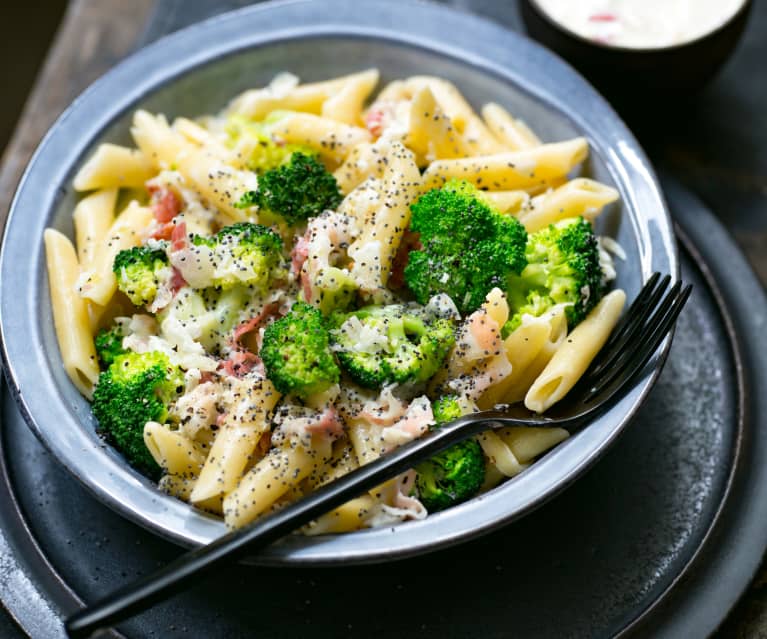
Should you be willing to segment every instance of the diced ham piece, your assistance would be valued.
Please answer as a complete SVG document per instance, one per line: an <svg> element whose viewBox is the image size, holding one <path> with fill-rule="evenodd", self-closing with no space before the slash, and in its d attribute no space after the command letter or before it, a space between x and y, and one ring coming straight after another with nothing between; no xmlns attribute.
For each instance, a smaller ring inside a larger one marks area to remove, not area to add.
<svg viewBox="0 0 767 639"><path fill-rule="evenodd" d="M157 240L170 240L174 230L175 230L176 226L173 222L169 222L165 223L156 223L155 228L151 233L150 237Z"/></svg>
<svg viewBox="0 0 767 639"><path fill-rule="evenodd" d="M168 188L160 188L153 192L151 206L155 219L160 223L164 224L169 222L178 215L182 207L182 203L174 192Z"/></svg>
<svg viewBox="0 0 767 639"><path fill-rule="evenodd" d="M239 341L243 336L259 328L270 319L279 316L280 308L280 304L275 301L264 306L263 310L256 316L244 322L237 327L234 332L233 338L235 342Z"/></svg>
<svg viewBox="0 0 767 639"><path fill-rule="evenodd" d="M174 297L178 292L182 288L188 284L184 279L180 271L175 267L173 267L173 274L170 283L170 289Z"/></svg>
<svg viewBox="0 0 767 639"><path fill-rule="evenodd" d="M186 223L183 221L176 225L171 235L171 251L174 252L182 250L187 247L187 238Z"/></svg>
<svg viewBox="0 0 767 639"><path fill-rule="evenodd" d="M249 351L243 349L234 351L229 356L229 358L220 363L218 368L223 371L228 375L240 378L253 370L264 373L263 364L257 355Z"/></svg>
<svg viewBox="0 0 767 639"><path fill-rule="evenodd" d="M312 434L320 434L328 436L334 439L343 434L343 422L333 406L330 406L322 413L317 420L313 420L306 424L306 431Z"/></svg>
<svg viewBox="0 0 767 639"><path fill-rule="evenodd" d="M308 257L309 247L309 230L305 235L300 237L296 242L291 252L291 270L294 275L298 277L301 272L303 265Z"/></svg>

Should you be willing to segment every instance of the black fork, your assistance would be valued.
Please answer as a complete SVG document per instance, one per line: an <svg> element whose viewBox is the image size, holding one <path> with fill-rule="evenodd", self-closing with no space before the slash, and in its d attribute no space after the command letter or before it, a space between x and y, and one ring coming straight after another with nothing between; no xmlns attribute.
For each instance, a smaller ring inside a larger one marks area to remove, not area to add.
<svg viewBox="0 0 767 639"><path fill-rule="evenodd" d="M111 626L179 592L222 564L233 561L268 545L312 520L375 487L461 440L486 430L509 426L540 426L563 427L571 431L581 427L609 408L638 372L642 370L669 332L690 295L691 287L678 282L668 290L671 277L654 273L580 381L561 402L545 415L535 415L518 406L466 415L365 465L322 487L295 503L183 555L158 571L120 589L95 604L72 615L64 624L70 637L87 637L97 630Z"/></svg>

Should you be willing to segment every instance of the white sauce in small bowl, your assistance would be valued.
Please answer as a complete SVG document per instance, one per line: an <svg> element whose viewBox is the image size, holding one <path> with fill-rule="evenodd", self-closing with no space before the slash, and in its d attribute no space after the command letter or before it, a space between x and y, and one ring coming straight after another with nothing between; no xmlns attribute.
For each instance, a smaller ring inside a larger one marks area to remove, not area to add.
<svg viewBox="0 0 767 639"><path fill-rule="evenodd" d="M669 47L694 40L711 32L728 22L743 5L745 0L537 0L539 6L552 19L566 28L585 38L610 46L645 49Z"/></svg>

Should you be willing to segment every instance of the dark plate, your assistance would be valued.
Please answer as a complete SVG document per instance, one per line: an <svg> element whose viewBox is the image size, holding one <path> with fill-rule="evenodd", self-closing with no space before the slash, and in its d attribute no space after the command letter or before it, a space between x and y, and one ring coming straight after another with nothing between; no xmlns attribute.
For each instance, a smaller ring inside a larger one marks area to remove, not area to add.
<svg viewBox="0 0 767 639"><path fill-rule="evenodd" d="M717 627L749 582L767 544L767 377L767 351L743 346L762 344L767 325L767 298L741 254L713 216L693 197L669 182L666 190L685 239L682 255L683 277L695 285L695 292L680 320L667 365L650 397L622 438L584 478L532 515L482 539L424 557L368 567L311 569L279 569L236 566L124 626L130 637L280 637L436 637L443 639L526 637L603 637L621 633L643 637L705 637ZM8 474L0 486L0 526L5 532L5 549L0 538L0 595L33 636L54 637L61 633L51 610L73 611L79 597L89 601L177 556L179 549L132 525L91 497L42 447L26 427L5 390L3 397L2 467Z"/></svg>

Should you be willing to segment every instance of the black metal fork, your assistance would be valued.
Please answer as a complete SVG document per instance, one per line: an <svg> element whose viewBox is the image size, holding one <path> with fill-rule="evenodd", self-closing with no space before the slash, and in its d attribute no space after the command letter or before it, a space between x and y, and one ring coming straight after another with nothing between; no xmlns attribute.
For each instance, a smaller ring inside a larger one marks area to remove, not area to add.
<svg viewBox="0 0 767 639"><path fill-rule="evenodd" d="M71 616L64 624L70 637L87 637L97 630L111 626L179 592L213 569L266 546L321 515L360 495L463 439L486 430L509 426L539 426L562 427L572 431L582 427L614 404L628 384L644 367L670 331L690 295L692 287L678 282L669 289L670 276L661 277L657 272L651 276L581 380L562 401L544 415L533 414L518 406L467 415L400 447L386 455L322 487L295 503L183 555L158 571L122 588Z"/></svg>

